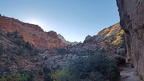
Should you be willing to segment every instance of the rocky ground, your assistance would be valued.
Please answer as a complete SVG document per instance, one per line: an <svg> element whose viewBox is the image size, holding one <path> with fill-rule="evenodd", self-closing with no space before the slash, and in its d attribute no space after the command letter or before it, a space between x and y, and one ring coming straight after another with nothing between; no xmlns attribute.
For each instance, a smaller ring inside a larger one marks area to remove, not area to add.
<svg viewBox="0 0 144 81"><path fill-rule="evenodd" d="M136 76L134 73L134 68L131 67L130 64L126 64L126 65L120 67L121 71L120 73L121 77L120 76L120 81L143 81L139 78L141 77Z"/></svg>

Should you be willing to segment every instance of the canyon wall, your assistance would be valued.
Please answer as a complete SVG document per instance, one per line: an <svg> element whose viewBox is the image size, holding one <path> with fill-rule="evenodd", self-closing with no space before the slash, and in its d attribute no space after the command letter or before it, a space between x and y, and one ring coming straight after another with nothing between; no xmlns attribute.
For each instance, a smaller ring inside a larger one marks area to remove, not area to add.
<svg viewBox="0 0 144 81"><path fill-rule="evenodd" d="M7 17L3 16L0 16L0 28L1 28L0 30L2 30L6 32L12 32L16 31L20 33L20 35L22 35L25 42L27 42L33 45L35 48L45 50L45 49L49 49L57 47L61 47L65 46L65 42L64 44L62 40L58 38L58 36L56 32L52 31L47 32L43 31L43 29L37 25L26 23L22 22L17 19Z"/></svg>
<svg viewBox="0 0 144 81"><path fill-rule="evenodd" d="M120 18L120 23L125 32L125 36L126 42L127 50L129 61L131 60L133 62L135 70L135 73L140 76L140 77L144 79L144 62L143 64L144 60L144 0L117 0L117 2Z"/></svg>

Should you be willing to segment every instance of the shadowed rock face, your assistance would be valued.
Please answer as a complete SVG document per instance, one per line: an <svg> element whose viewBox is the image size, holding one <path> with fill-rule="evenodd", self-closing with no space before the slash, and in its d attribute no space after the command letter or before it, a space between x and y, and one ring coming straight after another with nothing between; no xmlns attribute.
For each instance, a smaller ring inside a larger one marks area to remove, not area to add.
<svg viewBox="0 0 144 81"><path fill-rule="evenodd" d="M117 0L117 4L119 9L120 19L121 20L120 23L125 32L125 36L127 47L127 53L129 54L127 54L129 59L132 59L133 65L134 63L135 71L136 73L144 79L144 62L143 64L144 60L144 0Z"/></svg>

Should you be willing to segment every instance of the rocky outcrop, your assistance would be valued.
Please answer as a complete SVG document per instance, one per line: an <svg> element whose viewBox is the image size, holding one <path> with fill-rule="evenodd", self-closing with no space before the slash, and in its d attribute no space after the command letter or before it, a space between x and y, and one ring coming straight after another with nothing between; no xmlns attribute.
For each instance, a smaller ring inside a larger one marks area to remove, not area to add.
<svg viewBox="0 0 144 81"><path fill-rule="evenodd" d="M56 32L51 32L53 31L48 32L44 32L38 25L28 24L30 23L24 23L16 19L3 16L0 16L0 26L1 30L8 32L12 32L16 31L20 33L20 35L22 35L25 42L29 42L31 44L35 47L39 49L44 49L42 50L52 48L65 46L65 43L61 42L63 41L59 39Z"/></svg>
<svg viewBox="0 0 144 81"><path fill-rule="evenodd" d="M114 54L116 54L124 56L126 55L125 43L123 42L125 42L124 39L124 32L121 28L120 24L118 23L116 24L115 24L109 27L104 29L101 31L96 35L92 36L88 35L85 39L83 43L80 43L76 45L72 46L70 46L70 45L65 48L65 50L69 50L69 52L74 53L78 55L84 55L91 54L99 52L104 52L111 55Z"/></svg>
<svg viewBox="0 0 144 81"><path fill-rule="evenodd" d="M124 53L126 53L124 42L125 42L124 39L124 32L121 28L120 23L116 23L118 24L115 24L111 26L100 31L97 35L91 36L88 35L85 39L83 45L84 48L87 49L92 50L96 52L105 52L111 54L117 53L118 54L123 56L127 55Z"/></svg>
<svg viewBox="0 0 144 81"><path fill-rule="evenodd" d="M84 42L85 40L85 42L90 40L92 36L89 35L85 38Z"/></svg>
<svg viewBox="0 0 144 81"><path fill-rule="evenodd" d="M116 23L118 24L115 24L107 28L105 28L98 33L97 36L104 37L108 37L114 35L112 36L116 36L118 33L119 32L122 30L120 26L120 23Z"/></svg>
<svg viewBox="0 0 144 81"><path fill-rule="evenodd" d="M60 34L58 34L59 39L61 39L65 44L70 45L77 45L79 43L75 41L76 42L72 42L65 40L65 38Z"/></svg>
<svg viewBox="0 0 144 81"><path fill-rule="evenodd" d="M125 32L125 36L127 47L128 58L131 59L134 65L136 74L140 76L140 77L144 79L144 62L143 64L144 60L144 0L117 0L117 4L119 9L120 19L120 23Z"/></svg>

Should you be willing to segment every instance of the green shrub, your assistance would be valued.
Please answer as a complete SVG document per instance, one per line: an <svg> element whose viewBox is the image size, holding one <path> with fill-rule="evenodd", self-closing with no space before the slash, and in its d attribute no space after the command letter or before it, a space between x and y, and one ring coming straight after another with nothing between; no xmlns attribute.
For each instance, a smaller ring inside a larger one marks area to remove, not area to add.
<svg viewBox="0 0 144 81"><path fill-rule="evenodd" d="M21 75L20 73L16 73L12 75L8 75L1 78L3 79L0 79L0 81L28 81L29 77L30 77L29 74L23 74Z"/></svg>
<svg viewBox="0 0 144 81"><path fill-rule="evenodd" d="M15 44L19 46L22 45L23 42L21 41L23 40L17 39L13 41L14 43Z"/></svg>
<svg viewBox="0 0 144 81"><path fill-rule="evenodd" d="M103 54L97 54L99 55L94 55L83 58L78 59L72 62L72 64L70 64L68 68L64 69L63 69L60 71L54 74L52 74L52 75L55 80L56 81L106 81L104 80L115 81L119 76L119 71L115 62L114 59L111 58Z"/></svg>
<svg viewBox="0 0 144 81"><path fill-rule="evenodd" d="M68 70L69 69L63 69L58 72L56 73L51 73L51 75L54 79L54 81L71 81L70 78L71 77L70 74L67 73L69 73Z"/></svg>
<svg viewBox="0 0 144 81"><path fill-rule="evenodd" d="M57 48L58 55L59 54L64 55L68 53L68 51L64 48Z"/></svg>
<svg viewBox="0 0 144 81"><path fill-rule="evenodd" d="M43 71L45 75L46 74L50 73L51 70L47 67L43 67Z"/></svg>
<svg viewBox="0 0 144 81"><path fill-rule="evenodd" d="M24 45L25 48L31 51L33 50L33 47L31 45L31 43L30 45L27 41Z"/></svg>
<svg viewBox="0 0 144 81"><path fill-rule="evenodd" d="M11 37L13 35L9 32L8 31L6 35L9 37Z"/></svg>
<svg viewBox="0 0 144 81"><path fill-rule="evenodd" d="M51 77L50 75L44 75L44 80L42 81L54 81Z"/></svg>
<svg viewBox="0 0 144 81"><path fill-rule="evenodd" d="M3 48L2 44L0 44L0 56L2 54Z"/></svg>

